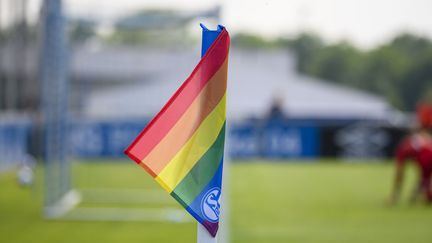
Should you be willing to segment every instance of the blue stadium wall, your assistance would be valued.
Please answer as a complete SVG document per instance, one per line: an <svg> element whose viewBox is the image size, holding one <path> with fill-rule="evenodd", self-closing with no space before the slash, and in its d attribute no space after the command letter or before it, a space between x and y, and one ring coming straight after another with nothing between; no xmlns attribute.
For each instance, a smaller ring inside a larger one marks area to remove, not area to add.
<svg viewBox="0 0 432 243"><path fill-rule="evenodd" d="M319 157L374 158L384 158L393 156L395 148L400 140L406 134L407 129L403 127L392 127L373 121L335 120L331 121L305 120L290 121L278 120L265 121L261 120L248 120L248 121L228 123L228 139L227 144L228 152L233 159L247 159L263 158L276 160L293 158L300 159L311 159ZM76 157L83 158L113 158L124 157L123 151L144 127L142 120L134 121L112 121L108 122L88 121L77 121L71 126L70 141L70 153Z"/></svg>
<svg viewBox="0 0 432 243"><path fill-rule="evenodd" d="M29 145L31 130L31 120L24 118L20 118L18 119L0 119L0 171L7 170L12 168L17 165L21 161L25 159L25 155L29 152Z"/></svg>
<svg viewBox="0 0 432 243"><path fill-rule="evenodd" d="M228 123L228 151L233 159L247 159L263 158L276 160L293 158L300 159L311 159L319 157L373 158L382 158L391 157L399 141L406 133L407 129L402 127L393 127L384 125L378 122L368 121L341 120L337 121L299 120L295 121L275 120L266 121L262 120L246 120L248 121ZM69 142L69 154L75 158L117 158L124 157L123 150L140 132L146 126L142 119L123 121L96 121L76 120L70 125ZM31 141L41 141L38 137L37 129L31 129L30 122L0 123L0 151L3 151L0 160L16 160L23 153L30 151L37 153L34 148L30 148Z"/></svg>

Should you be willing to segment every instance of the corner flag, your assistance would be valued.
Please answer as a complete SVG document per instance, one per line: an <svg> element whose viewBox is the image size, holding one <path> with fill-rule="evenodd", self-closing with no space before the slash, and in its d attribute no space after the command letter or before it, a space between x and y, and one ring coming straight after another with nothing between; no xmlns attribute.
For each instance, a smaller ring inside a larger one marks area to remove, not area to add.
<svg viewBox="0 0 432 243"><path fill-rule="evenodd" d="M220 203L225 134L227 73L228 57L230 40L229 35L225 28L219 26L220 33L205 53L191 74L148 125L124 152L143 168L169 193L200 223L215 237L218 229L220 209Z"/></svg>

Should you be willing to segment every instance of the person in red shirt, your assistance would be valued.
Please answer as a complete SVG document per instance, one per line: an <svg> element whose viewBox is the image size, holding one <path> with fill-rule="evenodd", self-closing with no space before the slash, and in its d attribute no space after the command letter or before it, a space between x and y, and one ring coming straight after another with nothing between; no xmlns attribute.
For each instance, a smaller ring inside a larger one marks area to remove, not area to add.
<svg viewBox="0 0 432 243"><path fill-rule="evenodd" d="M432 136L430 132L432 125L432 105L423 103L418 106L417 111L417 116L419 124L421 128L404 139L397 148L396 155L396 170L392 194L389 200L390 204L396 203L399 198L404 175L404 169L406 161L410 159L414 160L419 171L419 180L413 193L411 198L411 202L415 202L421 194L428 203L432 203L432 186L431 182L432 178Z"/></svg>
<svg viewBox="0 0 432 243"><path fill-rule="evenodd" d="M419 180L410 200L414 203L420 195L424 195L424 197L430 204L432 201L432 190L431 186L432 172L432 138L429 133L422 131L414 134L404 139L397 149L396 156L396 172L392 195L391 194L390 203L395 203L399 197L404 175L404 168L407 160L412 159L414 160L419 171Z"/></svg>

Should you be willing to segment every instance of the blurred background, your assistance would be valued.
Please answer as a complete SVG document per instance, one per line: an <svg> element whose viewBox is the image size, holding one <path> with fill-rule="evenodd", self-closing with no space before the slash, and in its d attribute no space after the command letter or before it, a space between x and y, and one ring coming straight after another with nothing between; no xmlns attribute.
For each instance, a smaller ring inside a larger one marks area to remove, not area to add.
<svg viewBox="0 0 432 243"><path fill-rule="evenodd" d="M196 224L144 171L125 158L123 151L160 109L186 78L200 60L201 22L212 28L222 23L231 34L227 110L227 168L224 189L227 197L222 242L432 242L432 210L424 205L410 205L405 201L394 207L385 207L384 202L389 195L393 176L393 155L400 140L416 126L415 109L420 101L432 100L432 2L425 0L363 0L218 1L166 0L133 0L113 1L91 0L0 0L0 241L5 242L116 242L130 240L144 242L194 242L196 237ZM415 182L416 170L409 167L404 193L408 195Z"/></svg>

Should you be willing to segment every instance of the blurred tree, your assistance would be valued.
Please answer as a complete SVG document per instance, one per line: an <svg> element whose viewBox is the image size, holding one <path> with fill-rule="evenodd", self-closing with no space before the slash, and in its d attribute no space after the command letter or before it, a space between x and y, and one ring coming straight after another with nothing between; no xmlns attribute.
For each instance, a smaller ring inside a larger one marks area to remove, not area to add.
<svg viewBox="0 0 432 243"><path fill-rule="evenodd" d="M432 43L429 39L408 34L401 34L388 43L368 51L358 49L346 42L329 45L324 44L319 38L310 34L302 34L294 39L285 42L296 54L298 58L298 70L305 73L333 82L366 90L383 96L394 106L403 110L414 110L417 102L423 97L427 95L432 86Z"/></svg>
<svg viewBox="0 0 432 243"><path fill-rule="evenodd" d="M422 98L422 100L428 102L428 103L432 103L432 79L429 83L429 84Z"/></svg>
<svg viewBox="0 0 432 243"><path fill-rule="evenodd" d="M141 10L121 18L116 21L113 33L105 39L111 43L117 44L138 45L169 46L184 46L189 44L195 42L193 36L190 36L187 30L188 24L190 23L199 17L214 18L219 18L219 8L214 8L214 9L192 12L182 12L165 9L149 9Z"/></svg>
<svg viewBox="0 0 432 243"><path fill-rule="evenodd" d="M89 21L79 21L75 22L72 22L70 25L68 35L69 33L69 40L72 42L84 42L88 40L92 37L96 35L94 23L93 23Z"/></svg>
<svg viewBox="0 0 432 243"><path fill-rule="evenodd" d="M309 63L304 64L305 66L304 70L305 72L321 78L339 83L346 84L357 87L361 87L364 85L359 78L364 65L362 62L363 54L346 42L345 42L329 46L325 48L321 48L316 51L316 57L312 57Z"/></svg>
<svg viewBox="0 0 432 243"><path fill-rule="evenodd" d="M312 60L316 58L316 54L323 48L323 41L319 36L312 33L302 33L297 37L293 39L287 39L279 41L281 44L288 47L293 50L297 58L297 67L299 71L308 73L310 71L309 65L314 61Z"/></svg>
<svg viewBox="0 0 432 243"><path fill-rule="evenodd" d="M265 48L269 47L273 47L277 44L276 43L272 41L266 40L260 36L254 35L255 34L246 33L242 32L244 33L239 33L233 36L231 40L232 44L235 46L248 49Z"/></svg>
<svg viewBox="0 0 432 243"><path fill-rule="evenodd" d="M404 108L411 110L415 108L416 103L421 99L426 97L432 86L432 50L430 50L428 56L415 61L416 62L414 66L408 70L402 80L402 84L400 87L400 94L405 106Z"/></svg>

